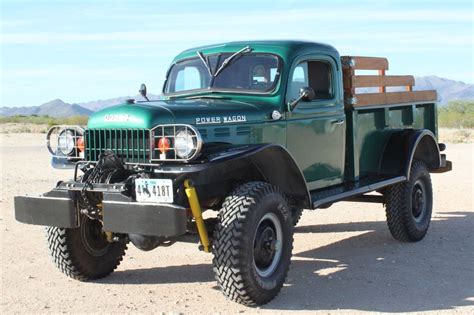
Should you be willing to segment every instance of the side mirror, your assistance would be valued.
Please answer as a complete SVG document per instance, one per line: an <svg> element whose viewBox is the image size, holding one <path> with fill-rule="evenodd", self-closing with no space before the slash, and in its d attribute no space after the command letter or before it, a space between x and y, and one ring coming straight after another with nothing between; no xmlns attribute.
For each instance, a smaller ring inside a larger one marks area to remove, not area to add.
<svg viewBox="0 0 474 315"><path fill-rule="evenodd" d="M147 89L145 84L141 84L139 91L140 95L148 101L149 101L148 97L147 96Z"/></svg>
<svg viewBox="0 0 474 315"><path fill-rule="evenodd" d="M315 97L315 92L313 88L309 87L304 87L300 89L300 93L299 94L303 101L310 101L314 99Z"/></svg>
<svg viewBox="0 0 474 315"><path fill-rule="evenodd" d="M289 105L290 110L292 111L300 101L304 101L307 102L313 100L315 97L315 93L313 88L309 87L304 87L300 89L299 96L296 100L292 101Z"/></svg>

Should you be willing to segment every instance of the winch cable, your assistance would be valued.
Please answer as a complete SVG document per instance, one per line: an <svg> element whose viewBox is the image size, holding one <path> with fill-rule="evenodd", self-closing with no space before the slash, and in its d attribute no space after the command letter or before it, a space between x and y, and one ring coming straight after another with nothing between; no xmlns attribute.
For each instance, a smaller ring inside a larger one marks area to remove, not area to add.
<svg viewBox="0 0 474 315"><path fill-rule="evenodd" d="M89 189L93 190L93 183L100 183L104 175L108 175L118 169L123 169L124 167L122 161L119 160L112 151L107 150L99 155L99 159L95 167L91 170L89 174L85 173L83 183L84 185L81 191L81 196L84 203L85 207L81 212L87 216L92 219L100 219L100 214L101 210L94 204L87 193Z"/></svg>

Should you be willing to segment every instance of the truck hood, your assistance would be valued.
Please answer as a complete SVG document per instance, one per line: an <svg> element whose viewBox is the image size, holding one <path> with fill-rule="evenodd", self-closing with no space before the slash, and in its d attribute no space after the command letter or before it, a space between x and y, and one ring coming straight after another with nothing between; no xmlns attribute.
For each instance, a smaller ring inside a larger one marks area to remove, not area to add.
<svg viewBox="0 0 474 315"><path fill-rule="evenodd" d="M271 119L272 111L276 109L274 105L266 103L256 104L230 100L222 100L188 100L154 101L118 105L106 108L95 113L90 118L88 124L88 128L92 129L101 128L111 129L118 128L139 128L150 129L157 125L168 124L215 125L234 123L245 124L243 123L262 122Z"/></svg>

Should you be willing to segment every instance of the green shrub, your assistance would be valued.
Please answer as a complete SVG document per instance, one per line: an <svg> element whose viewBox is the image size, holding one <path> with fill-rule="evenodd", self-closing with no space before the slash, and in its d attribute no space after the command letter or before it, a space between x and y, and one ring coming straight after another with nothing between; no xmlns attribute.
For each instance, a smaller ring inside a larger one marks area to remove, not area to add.
<svg viewBox="0 0 474 315"><path fill-rule="evenodd" d="M31 124L52 126L53 125L79 125L84 126L87 124L88 116L74 116L62 118L55 118L47 116L41 116L33 115L29 116L19 115L14 116L6 117L0 117L0 124L9 123L16 123Z"/></svg>
<svg viewBox="0 0 474 315"><path fill-rule="evenodd" d="M474 101L450 101L447 106L438 108L438 123L440 127L451 128L474 128Z"/></svg>

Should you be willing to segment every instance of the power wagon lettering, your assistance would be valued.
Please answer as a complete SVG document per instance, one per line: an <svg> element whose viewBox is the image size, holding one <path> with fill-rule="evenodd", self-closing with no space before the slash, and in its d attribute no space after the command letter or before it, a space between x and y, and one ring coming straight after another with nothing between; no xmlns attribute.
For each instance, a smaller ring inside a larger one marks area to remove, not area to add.
<svg viewBox="0 0 474 315"><path fill-rule="evenodd" d="M199 117L195 119L196 124L213 124L228 123L244 122L248 121L246 115L235 115L233 116L212 117Z"/></svg>

